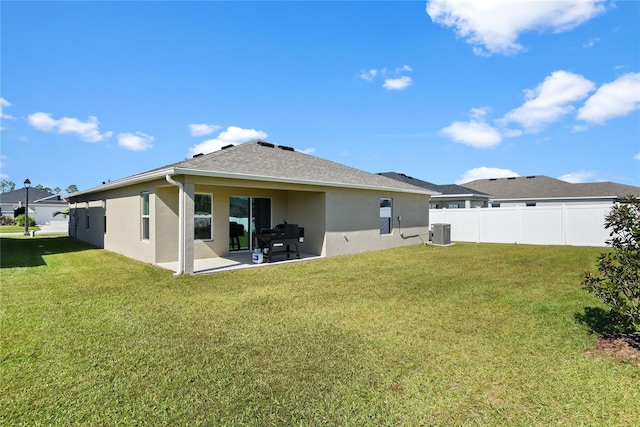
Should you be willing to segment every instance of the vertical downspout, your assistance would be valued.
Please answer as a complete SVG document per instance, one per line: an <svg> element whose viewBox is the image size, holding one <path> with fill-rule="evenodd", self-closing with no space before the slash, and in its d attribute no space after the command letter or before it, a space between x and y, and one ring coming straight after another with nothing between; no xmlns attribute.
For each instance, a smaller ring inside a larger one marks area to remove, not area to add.
<svg viewBox="0 0 640 427"><path fill-rule="evenodd" d="M168 173L165 177L170 184L175 185L179 187L179 211L178 250L178 270L173 276L178 276L183 274L184 270L184 237L185 233L184 220L184 188L183 184L172 179Z"/></svg>

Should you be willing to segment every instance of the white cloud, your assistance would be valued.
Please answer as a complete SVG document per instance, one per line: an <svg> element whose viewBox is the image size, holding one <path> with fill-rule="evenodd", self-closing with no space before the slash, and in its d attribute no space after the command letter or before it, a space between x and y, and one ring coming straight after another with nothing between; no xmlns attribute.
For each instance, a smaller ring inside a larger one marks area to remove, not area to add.
<svg viewBox="0 0 640 427"><path fill-rule="evenodd" d="M584 105L578 112L577 118L594 124L601 124L610 119L627 115L633 111L640 109L640 73L629 73L622 76L610 83L602 85L585 103Z"/></svg>
<svg viewBox="0 0 640 427"><path fill-rule="evenodd" d="M412 84L412 79L409 77L401 74L414 71L410 66L405 64L401 67L397 67L393 70L388 70L386 67L380 70L372 69L365 71L360 74L360 78L369 82L372 82L377 75L384 77L385 80L382 86L389 90L401 90L406 88Z"/></svg>
<svg viewBox="0 0 640 427"><path fill-rule="evenodd" d="M11 105L10 101L9 103L5 98L0 97L0 119L11 120L15 120L15 117L12 116L8 114L4 113L4 108L12 106Z"/></svg>
<svg viewBox="0 0 640 427"><path fill-rule="evenodd" d="M528 89L524 91L526 100L524 104L506 114L499 122L503 124L514 122L519 124L526 132L536 133L558 120L575 109L571 104L584 98L595 88L594 83L579 75L561 70L553 73L534 89Z"/></svg>
<svg viewBox="0 0 640 427"><path fill-rule="evenodd" d="M600 39L596 37L591 39L587 42L583 44L583 47L588 48L588 47L592 47L596 44L600 42Z"/></svg>
<svg viewBox="0 0 640 427"><path fill-rule="evenodd" d="M303 153L308 154L312 154L316 152L316 149L312 147L310 147L300 151Z"/></svg>
<svg viewBox="0 0 640 427"><path fill-rule="evenodd" d="M28 122L37 129L46 132L55 132L61 134L65 134L69 133L76 134L83 140L89 142L99 142L112 136L113 132L110 131L102 133L99 130L99 120L94 116L89 116L88 120L84 122L76 118L63 117L59 119L55 119L48 113L38 112L28 116Z"/></svg>
<svg viewBox="0 0 640 427"><path fill-rule="evenodd" d="M557 179L571 183L579 183L592 182L596 175L594 172L582 171L574 172L562 175Z"/></svg>
<svg viewBox="0 0 640 427"><path fill-rule="evenodd" d="M371 70L363 72L360 74L360 78L367 81L371 82L376 75L378 74L378 71L375 69L371 69Z"/></svg>
<svg viewBox="0 0 640 427"><path fill-rule="evenodd" d="M406 88L412 84L412 79L407 76L403 76L398 78L390 78L386 79L383 85L386 89L391 90L402 90Z"/></svg>
<svg viewBox="0 0 640 427"><path fill-rule="evenodd" d="M207 140L193 146L189 150L189 155L192 156L200 153L204 154L219 150L224 146L231 144L236 145L240 143L255 139L266 139L268 135L264 131L252 129L245 129L234 126L229 126L226 130L222 132L215 138Z"/></svg>
<svg viewBox="0 0 640 427"><path fill-rule="evenodd" d="M636 160L640 160L640 153L636 154L633 158Z"/></svg>
<svg viewBox="0 0 640 427"><path fill-rule="evenodd" d="M477 148L490 148L499 145L502 140L501 134L494 128L488 124L481 121L472 120L467 122L454 122L441 130L441 133L453 139L454 141Z"/></svg>
<svg viewBox="0 0 640 427"><path fill-rule="evenodd" d="M212 125L203 123L201 124L189 124L188 127L192 136L202 136L211 134L223 127L218 125Z"/></svg>
<svg viewBox="0 0 640 427"><path fill-rule="evenodd" d="M458 121L452 123L440 131L444 135L448 136L456 142L462 143L477 148L490 148L499 145L502 140L502 136L498 130L485 122L485 117L490 111L490 107L474 107L470 112L471 120L466 122Z"/></svg>
<svg viewBox="0 0 640 427"><path fill-rule="evenodd" d="M123 148L133 151L143 151L152 148L152 142L154 139L154 137L141 132L134 133L122 133L118 134L118 144Z"/></svg>
<svg viewBox="0 0 640 427"><path fill-rule="evenodd" d="M501 135L504 137L517 137L522 135L523 133L521 130L517 129L501 129Z"/></svg>
<svg viewBox="0 0 640 427"><path fill-rule="evenodd" d="M57 125L57 121L50 116L52 115L45 113L41 112L37 112L28 116L28 122L34 127L39 130L48 132L53 130Z"/></svg>
<svg viewBox="0 0 640 427"><path fill-rule="evenodd" d="M605 11L604 0L525 1L503 0L428 0L426 11L432 21L445 27L453 28L457 35L473 46L476 54L497 54L512 55L518 53L524 49L517 41L521 34L528 31L544 31L556 33L567 31L591 19Z"/></svg>
<svg viewBox="0 0 640 427"><path fill-rule="evenodd" d="M585 125L577 124L578 125L573 125L572 130L574 132L583 132L589 130L589 126Z"/></svg>
<svg viewBox="0 0 640 427"><path fill-rule="evenodd" d="M525 102L520 106L513 109L495 121L494 126L486 123L485 118L490 111L489 107L477 107L470 110L471 121L455 121L440 132L456 141L478 148L488 148L500 144L503 138L520 136L525 133L537 133L576 110L573 104L587 97L595 88L595 84L581 75L559 70L550 74L535 89L524 89ZM605 118L626 114L640 107L640 73L632 73L624 76L609 85L605 85L592 96L581 110L579 118L584 120L588 117L595 121L598 111ZM572 128L577 132L589 129L584 125L577 125ZM590 117L588 107L599 106L599 111L594 108Z"/></svg>
<svg viewBox="0 0 640 427"><path fill-rule="evenodd" d="M470 116L474 119L479 120L483 120L485 116L489 113L491 109L490 108L485 106L486 107L475 107L470 110Z"/></svg>
<svg viewBox="0 0 640 427"><path fill-rule="evenodd" d="M519 174L509 169L505 169L485 167L479 167L467 171L463 174L462 178L454 182L459 185L476 180L483 179L497 178L516 177L520 176Z"/></svg>

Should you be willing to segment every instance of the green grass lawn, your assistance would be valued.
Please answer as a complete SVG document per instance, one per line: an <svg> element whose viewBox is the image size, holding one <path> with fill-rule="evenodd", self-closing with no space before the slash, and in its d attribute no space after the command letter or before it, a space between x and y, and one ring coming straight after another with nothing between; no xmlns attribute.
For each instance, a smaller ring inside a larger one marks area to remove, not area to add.
<svg viewBox="0 0 640 427"><path fill-rule="evenodd" d="M599 248L472 244L459 244L449 247L415 246L371 253L207 275L172 277L172 273L60 237L1 238L0 425L85 425L89 426L144 425L329 425L352 426L487 425L582 425L623 426L640 425L640 368L589 352L597 337L589 326L597 324L600 306L594 297L580 289L581 273L594 267Z"/></svg>
<svg viewBox="0 0 640 427"><path fill-rule="evenodd" d="M8 225L2 225L4 226L0 226L0 233L11 233L24 232L24 226ZM32 231L36 231L40 230L40 227L35 226L31 226L28 228L30 233Z"/></svg>

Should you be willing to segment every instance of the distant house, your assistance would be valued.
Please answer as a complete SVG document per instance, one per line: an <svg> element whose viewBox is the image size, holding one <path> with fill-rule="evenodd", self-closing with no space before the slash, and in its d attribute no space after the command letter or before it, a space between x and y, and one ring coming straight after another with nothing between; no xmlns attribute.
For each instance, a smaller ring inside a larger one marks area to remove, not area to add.
<svg viewBox="0 0 640 427"><path fill-rule="evenodd" d="M478 192L490 194L490 207L528 206L546 206L568 204L601 204L610 205L620 200L627 195L640 195L640 187L609 182L591 183L571 183L542 175L502 178L482 179L464 183L464 186Z"/></svg>
<svg viewBox="0 0 640 427"><path fill-rule="evenodd" d="M56 211L63 211L69 206L64 196L36 188L32 187L28 189L29 201L28 205L29 209L29 216L35 219L37 224L43 225L51 221L67 221L62 217L52 217ZM0 215L13 217L16 212L23 212L25 205L27 192L26 188L21 188L16 190L0 194Z"/></svg>
<svg viewBox="0 0 640 427"><path fill-rule="evenodd" d="M291 148L257 140L206 154L69 195L71 218L69 236L141 261L156 264L178 262L178 273L194 273L194 260L228 256L233 251L250 251L258 247L257 235L286 222L305 228L304 241L300 244L302 252L322 256L333 256L421 243L420 237L428 234L428 205L432 191L382 176L366 172L296 151Z"/></svg>
<svg viewBox="0 0 640 427"><path fill-rule="evenodd" d="M438 192L438 194L431 197L429 218L431 225L445 224L449 226L451 241L559 245L604 246L610 232L603 227L606 215L610 212L611 206L628 195L640 195L640 187L608 182L574 184L542 175L478 180L458 185L437 185L398 173L389 172L382 175ZM490 209L460 209L458 208L487 207Z"/></svg>
<svg viewBox="0 0 640 427"><path fill-rule="evenodd" d="M379 173L379 175L394 179L432 191L437 193L431 196L430 209L442 209L487 207L489 202L489 195L476 190L455 184L439 185L426 181L421 180L401 173L393 172L386 172L384 173Z"/></svg>

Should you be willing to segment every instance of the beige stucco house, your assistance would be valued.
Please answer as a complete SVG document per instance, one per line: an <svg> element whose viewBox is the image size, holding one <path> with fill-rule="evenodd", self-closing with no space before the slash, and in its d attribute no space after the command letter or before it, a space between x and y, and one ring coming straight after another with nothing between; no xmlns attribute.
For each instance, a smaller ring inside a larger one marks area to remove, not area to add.
<svg viewBox="0 0 640 427"><path fill-rule="evenodd" d="M178 274L194 272L194 260L227 256L233 251L252 251L258 246L256 234L286 222L304 227L304 238L300 245L300 252L326 257L421 243L428 235L428 208L431 191L382 176L363 171L260 140L256 140L186 160L69 195L70 209L69 236L144 262L156 264L178 262ZM232 224L241 227L242 237L230 242Z"/></svg>

